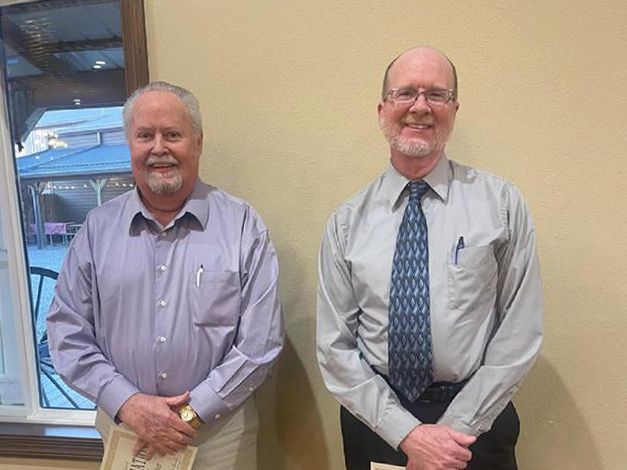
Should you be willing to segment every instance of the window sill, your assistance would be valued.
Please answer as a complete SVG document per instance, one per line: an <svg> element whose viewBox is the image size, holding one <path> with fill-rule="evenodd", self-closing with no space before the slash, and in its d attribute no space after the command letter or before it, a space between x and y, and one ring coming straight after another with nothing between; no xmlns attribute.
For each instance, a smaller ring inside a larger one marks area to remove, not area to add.
<svg viewBox="0 0 627 470"><path fill-rule="evenodd" d="M64 425L29 424L15 423L0 423L0 456L58 459L92 461L101 461L104 451L102 441L95 428Z"/></svg>

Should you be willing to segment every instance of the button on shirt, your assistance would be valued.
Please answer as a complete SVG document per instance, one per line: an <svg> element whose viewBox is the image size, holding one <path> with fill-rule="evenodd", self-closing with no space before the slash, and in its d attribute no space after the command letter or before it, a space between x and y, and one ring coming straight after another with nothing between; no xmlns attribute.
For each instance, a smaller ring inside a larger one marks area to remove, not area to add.
<svg viewBox="0 0 627 470"><path fill-rule="evenodd" d="M501 178L455 163L444 157L425 179L431 188L421 200L429 235L430 302L434 381L457 382L470 379L438 421L464 433L478 435L486 431L514 394L539 353L542 335L542 294L534 228L528 210L516 188ZM388 374L388 318L391 269L397 233L408 200L407 179L390 165L385 173L340 207L330 217L319 255L318 319L317 329L318 357L325 384L341 403L395 448L420 421L406 410L380 374Z"/></svg>
<svg viewBox="0 0 627 470"><path fill-rule="evenodd" d="M265 378L282 349L283 338L278 289L278 267L276 253L261 219L248 204L198 180L190 197L172 222L163 228L145 208L136 190L125 194L91 211L69 248L48 315L48 332L53 362L62 378L114 418L124 402L136 392L169 397L191 390L191 405L205 422L210 422L242 403Z"/></svg>

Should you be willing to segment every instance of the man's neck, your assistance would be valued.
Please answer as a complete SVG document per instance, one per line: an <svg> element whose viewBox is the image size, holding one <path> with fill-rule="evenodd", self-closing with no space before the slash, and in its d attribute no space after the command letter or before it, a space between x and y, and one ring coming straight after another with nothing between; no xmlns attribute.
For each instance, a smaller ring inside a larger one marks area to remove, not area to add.
<svg viewBox="0 0 627 470"><path fill-rule="evenodd" d="M139 193L142 201L146 208L163 227L167 226L176 216L185 203L189 194L183 197L177 194L171 195L158 195L152 194L147 197L143 194Z"/></svg>
<svg viewBox="0 0 627 470"><path fill-rule="evenodd" d="M410 180L416 180L424 178L427 175L435 168L444 154L443 150L437 154L420 157L414 157L405 155L392 150L390 160L395 169Z"/></svg>

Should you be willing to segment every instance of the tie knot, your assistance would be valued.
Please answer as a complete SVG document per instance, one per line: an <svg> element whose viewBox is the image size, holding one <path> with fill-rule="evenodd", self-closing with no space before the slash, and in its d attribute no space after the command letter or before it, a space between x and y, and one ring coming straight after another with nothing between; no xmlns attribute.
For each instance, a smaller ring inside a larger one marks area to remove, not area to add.
<svg viewBox="0 0 627 470"><path fill-rule="evenodd" d="M429 186L426 182L422 180L412 181L409 184L410 197L410 201L420 201L429 188Z"/></svg>

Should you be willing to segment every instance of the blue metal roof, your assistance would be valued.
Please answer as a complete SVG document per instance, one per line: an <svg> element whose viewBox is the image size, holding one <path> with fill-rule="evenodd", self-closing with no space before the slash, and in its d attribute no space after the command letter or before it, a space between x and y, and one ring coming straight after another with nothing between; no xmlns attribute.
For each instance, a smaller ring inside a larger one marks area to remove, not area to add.
<svg viewBox="0 0 627 470"><path fill-rule="evenodd" d="M58 110L52 110L46 111L34 128L59 127L63 128L58 131L59 135L71 132L86 131L97 131L102 129L122 127L122 106L116 106L114 107L85 108Z"/></svg>
<svg viewBox="0 0 627 470"><path fill-rule="evenodd" d="M37 180L46 180L91 177L98 175L120 174L131 173L130 152L125 144L119 145L103 145L79 148L52 149L16 159L20 179Z"/></svg>

